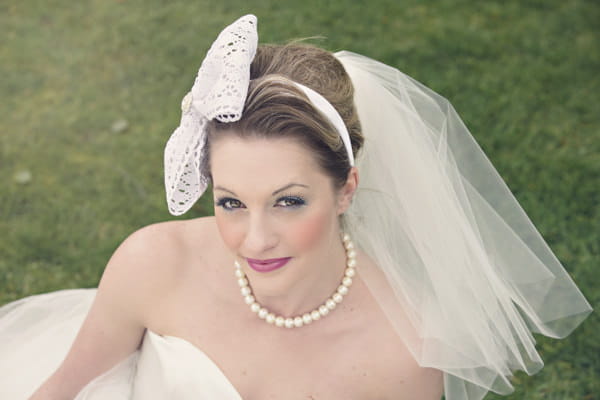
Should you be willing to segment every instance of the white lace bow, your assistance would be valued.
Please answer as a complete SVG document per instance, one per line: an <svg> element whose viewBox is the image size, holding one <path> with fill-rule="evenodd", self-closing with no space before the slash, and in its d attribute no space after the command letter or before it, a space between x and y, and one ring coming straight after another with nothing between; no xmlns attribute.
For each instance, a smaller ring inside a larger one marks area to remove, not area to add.
<svg viewBox="0 0 600 400"><path fill-rule="evenodd" d="M180 123L167 142L164 154L165 184L168 207L171 214L180 215L188 211L209 186L207 178L200 174L200 161L203 154L203 145L208 121L216 119L222 122L231 122L240 120L246 98L250 77L250 65L255 55L258 41L256 16L249 14L240 18L223 30L212 45L200 67L192 89L182 100L182 115Z"/></svg>

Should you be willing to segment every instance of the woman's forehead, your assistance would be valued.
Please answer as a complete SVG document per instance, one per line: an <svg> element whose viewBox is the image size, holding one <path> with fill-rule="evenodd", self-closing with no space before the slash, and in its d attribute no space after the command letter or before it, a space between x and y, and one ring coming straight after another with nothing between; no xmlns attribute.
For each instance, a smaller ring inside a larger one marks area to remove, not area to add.
<svg viewBox="0 0 600 400"><path fill-rule="evenodd" d="M241 138L233 135L229 135L214 142L211 148L211 169L214 186L220 185L231 190L233 186L244 187L256 186L268 190L274 190L290 183L294 182L310 186L312 181L313 185L327 178L321 171L315 159L308 148L297 140L283 137L277 138Z"/></svg>

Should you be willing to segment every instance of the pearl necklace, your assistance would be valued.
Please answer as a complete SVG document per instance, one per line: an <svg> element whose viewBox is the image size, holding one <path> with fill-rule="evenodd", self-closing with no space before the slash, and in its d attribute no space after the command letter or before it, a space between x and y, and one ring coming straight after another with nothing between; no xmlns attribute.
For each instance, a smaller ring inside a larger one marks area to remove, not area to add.
<svg viewBox="0 0 600 400"><path fill-rule="evenodd" d="M345 273L341 283L334 294L323 303L322 305L310 312L305 313L301 316L291 317L286 318L282 316L276 315L258 303L254 297L248 281L238 261L235 261L235 275L238 279L238 283L240 287L242 295L246 304L250 306L251 311L257 314L259 318L264 320L269 324L279 327L293 328L307 325L324 317L336 308L337 304L341 303L344 297L347 293L352 283L352 279L355 275L356 255L353 242L348 234L344 234L342 239L346 252L347 259Z"/></svg>

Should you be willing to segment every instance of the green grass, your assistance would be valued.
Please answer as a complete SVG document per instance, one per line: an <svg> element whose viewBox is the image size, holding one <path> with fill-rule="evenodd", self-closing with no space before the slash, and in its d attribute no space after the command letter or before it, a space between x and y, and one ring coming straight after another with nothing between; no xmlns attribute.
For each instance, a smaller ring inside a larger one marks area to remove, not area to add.
<svg viewBox="0 0 600 400"><path fill-rule="evenodd" d="M153 222L172 219L164 205L162 147L179 120L181 98L189 90L203 55L218 32L240 15L251 12L258 16L261 42L282 42L289 39L321 35L313 42L331 50L348 49L394 65L448 98L555 252L595 308L600 305L600 281L598 271L600 239L600 4L592 1L409 1L387 0L363 2L315 1L252 1L219 1L93 0L85 2L27 0L10 0L0 3L0 174L0 304L31 294L66 288L95 286L112 251L133 230ZM539 337L539 347L547 366L533 378L518 373L513 399L600 399L600 320L595 313L571 336L561 342ZM211 214L210 195L183 218ZM18 183L14 176L24 170L32 174L29 183ZM126 130L114 131L113 124L126 120Z"/></svg>

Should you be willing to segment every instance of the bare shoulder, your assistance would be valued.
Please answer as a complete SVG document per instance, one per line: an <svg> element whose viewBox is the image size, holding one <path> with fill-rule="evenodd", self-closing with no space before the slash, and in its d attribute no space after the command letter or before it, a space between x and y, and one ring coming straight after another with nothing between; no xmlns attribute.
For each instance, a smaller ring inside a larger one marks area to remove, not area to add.
<svg viewBox="0 0 600 400"><path fill-rule="evenodd" d="M170 266L176 263L176 259L181 252L181 246L179 236L181 221L169 221L152 224L136 230L125 239L114 252L106 267L99 285L100 290L105 286L113 286L128 285L130 293L142 294L151 288L155 290L168 284L171 270Z"/></svg>
<svg viewBox="0 0 600 400"><path fill-rule="evenodd" d="M357 337L363 343L367 342L372 344L357 354L357 358L365 360L366 371L373 371L372 380L366 397L382 399L441 400L443 392L443 373L435 369L421 367L416 361L402 338L414 338L416 334L402 309L396 310L397 314L396 327L392 325L373 295L363 282L366 277L372 286L378 290L378 295L383 295L388 299L393 295L387 281L374 261L364 251L359 251L360 268L359 277L360 282L356 287L364 291L360 297L365 302L360 305L364 308L363 316L360 320L362 326L368 326L369 330L361 330Z"/></svg>
<svg viewBox="0 0 600 400"><path fill-rule="evenodd" d="M120 281L132 284L129 289L138 291L139 295L156 297L157 291L168 290L188 264L187 260L191 257L207 255L214 247L216 228L214 217L204 217L188 220L178 220L155 223L144 227L134 232L122 242L111 258L104 273L102 280L112 280L112 275L116 275Z"/></svg>
<svg viewBox="0 0 600 400"><path fill-rule="evenodd" d="M143 261L150 262L161 262L173 260L187 256L190 251L197 250L205 246L210 249L210 241L214 241L214 236L217 232L214 217L205 217L187 220L178 220L168 221L151 224L137 230L124 240L115 253L120 257L132 257L139 262L141 256Z"/></svg>
<svg viewBox="0 0 600 400"><path fill-rule="evenodd" d="M107 265L98 286L95 304L107 309L116 310L121 317L121 326L130 326L132 330L149 327L161 315L160 311L166 307L165 299L170 297L180 286L181 281L187 277L186 269L203 264L200 257L207 254L212 245L207 239L214 230L214 222L211 217L188 220L178 220L155 223L137 230L128 236L114 252Z"/></svg>
<svg viewBox="0 0 600 400"><path fill-rule="evenodd" d="M73 398L86 383L107 370L139 348L150 318L161 307L161 303L172 291L179 272L177 268L185 268L187 258L195 238L202 238L211 226L210 220L197 220L173 221L153 224L140 229L128 236L114 252L104 270L94 300L69 352L60 366L37 391L32 398Z"/></svg>

